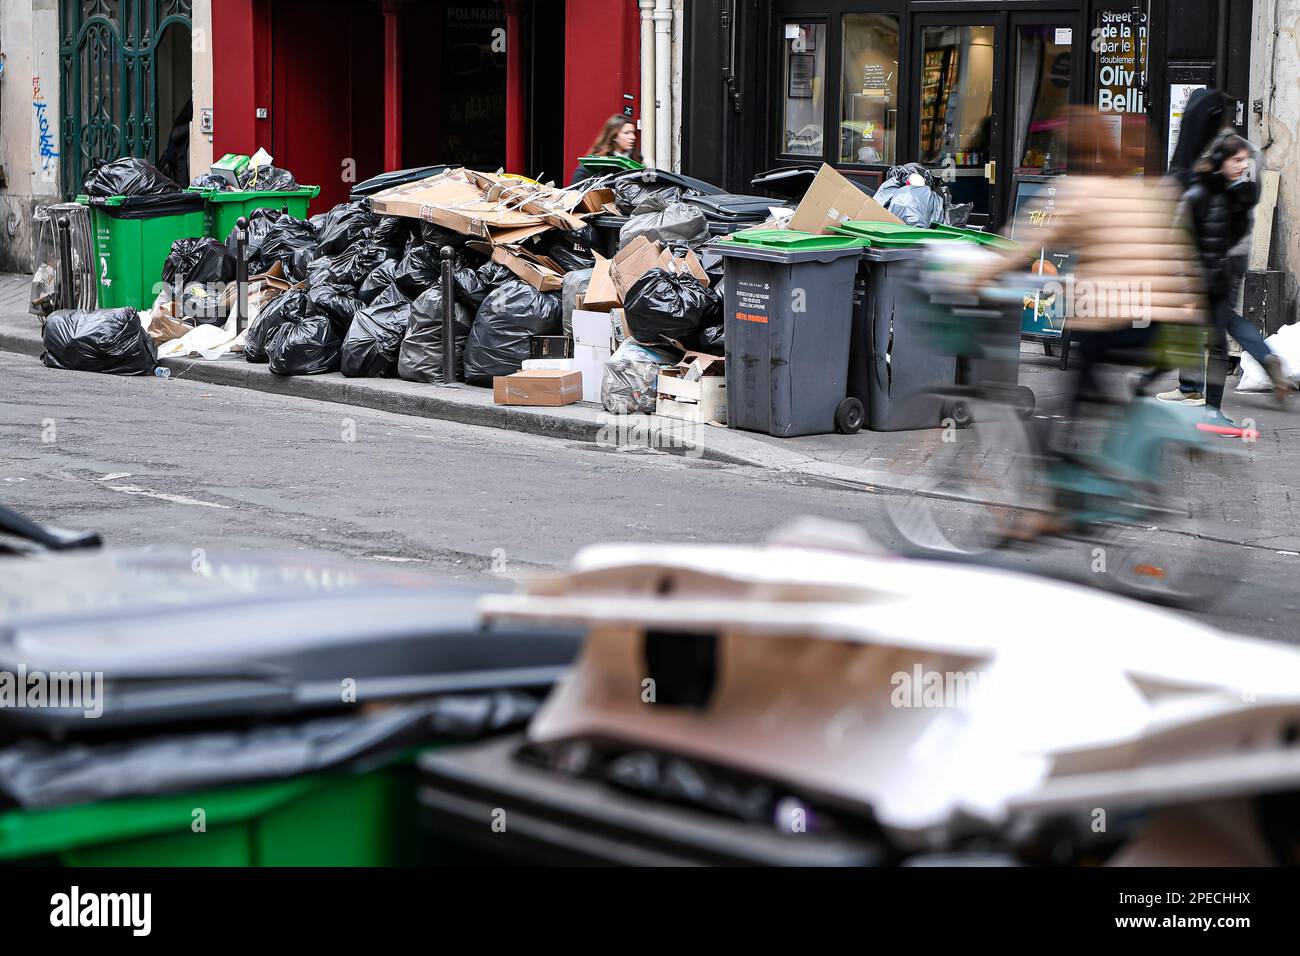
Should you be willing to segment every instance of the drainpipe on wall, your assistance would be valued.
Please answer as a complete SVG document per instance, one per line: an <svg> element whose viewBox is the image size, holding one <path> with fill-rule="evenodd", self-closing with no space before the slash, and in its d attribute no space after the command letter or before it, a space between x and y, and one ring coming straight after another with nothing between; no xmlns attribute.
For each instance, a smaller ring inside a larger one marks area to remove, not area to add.
<svg viewBox="0 0 1300 956"><path fill-rule="evenodd" d="M657 0L653 16L655 35L655 129L657 165L661 168L671 167L672 130L671 117L672 19L671 0Z"/></svg>
<svg viewBox="0 0 1300 956"><path fill-rule="evenodd" d="M639 0L640 22L640 49L641 83L640 87L641 149L643 160L647 166L654 167L656 162L655 57L655 37L653 15L655 0Z"/></svg>

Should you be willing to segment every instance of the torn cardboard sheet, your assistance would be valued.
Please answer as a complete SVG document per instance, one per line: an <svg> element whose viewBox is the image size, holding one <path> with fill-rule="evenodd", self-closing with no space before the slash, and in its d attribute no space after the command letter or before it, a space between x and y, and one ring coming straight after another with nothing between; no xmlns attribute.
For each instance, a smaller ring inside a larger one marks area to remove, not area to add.
<svg viewBox="0 0 1300 956"><path fill-rule="evenodd" d="M580 297L583 308L589 311L607 311L618 306L621 300L613 283L611 269L612 261L596 253L595 257L596 263L593 269L593 274L587 289Z"/></svg>
<svg viewBox="0 0 1300 956"><path fill-rule="evenodd" d="M830 232L830 227L851 220L868 220L882 222L901 223L901 220L859 189L845 177L827 164L823 164L789 222L788 229L817 234Z"/></svg>
<svg viewBox="0 0 1300 956"><path fill-rule="evenodd" d="M471 248L488 255L496 262L507 267L512 273L538 290L544 292L560 291L563 284L564 270L552 260L545 256L533 253L515 244L503 244L495 245L476 241L466 244Z"/></svg>
<svg viewBox="0 0 1300 956"><path fill-rule="evenodd" d="M610 276L620 303L625 299L632 286L646 273L658 266L662 250L659 244L642 236L638 236L619 251L610 264Z"/></svg>

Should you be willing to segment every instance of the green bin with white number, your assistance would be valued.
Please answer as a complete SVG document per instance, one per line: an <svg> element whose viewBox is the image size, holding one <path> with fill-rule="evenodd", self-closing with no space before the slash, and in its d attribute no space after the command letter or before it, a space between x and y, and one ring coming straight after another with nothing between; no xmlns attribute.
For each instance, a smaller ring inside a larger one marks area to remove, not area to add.
<svg viewBox="0 0 1300 956"><path fill-rule="evenodd" d="M99 308L133 307L141 310L151 307L157 295L163 266L176 239L205 236L205 208L203 196L194 192L181 191L159 196L78 197L78 201L90 207Z"/></svg>

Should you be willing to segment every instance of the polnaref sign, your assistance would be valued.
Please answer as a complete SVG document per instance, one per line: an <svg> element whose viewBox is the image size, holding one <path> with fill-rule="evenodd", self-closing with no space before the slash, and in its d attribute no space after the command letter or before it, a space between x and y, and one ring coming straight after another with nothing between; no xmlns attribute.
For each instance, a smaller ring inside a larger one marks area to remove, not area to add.
<svg viewBox="0 0 1300 956"><path fill-rule="evenodd" d="M1098 94L1097 107L1100 112L1116 114L1143 114L1146 110L1144 90L1146 83L1148 28L1146 13L1136 15L1131 11L1098 11L1097 26L1093 33L1093 49L1096 56Z"/></svg>

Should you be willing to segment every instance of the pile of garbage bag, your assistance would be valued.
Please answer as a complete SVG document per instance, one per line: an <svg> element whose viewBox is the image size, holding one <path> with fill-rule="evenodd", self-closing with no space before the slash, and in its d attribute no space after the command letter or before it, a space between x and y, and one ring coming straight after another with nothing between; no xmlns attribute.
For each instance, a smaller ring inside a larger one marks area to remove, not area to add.
<svg viewBox="0 0 1300 956"><path fill-rule="evenodd" d="M936 178L931 170L917 162L891 168L874 196L881 205L908 225L926 229L937 224L965 226L973 209L973 204L954 205L946 185Z"/></svg>

